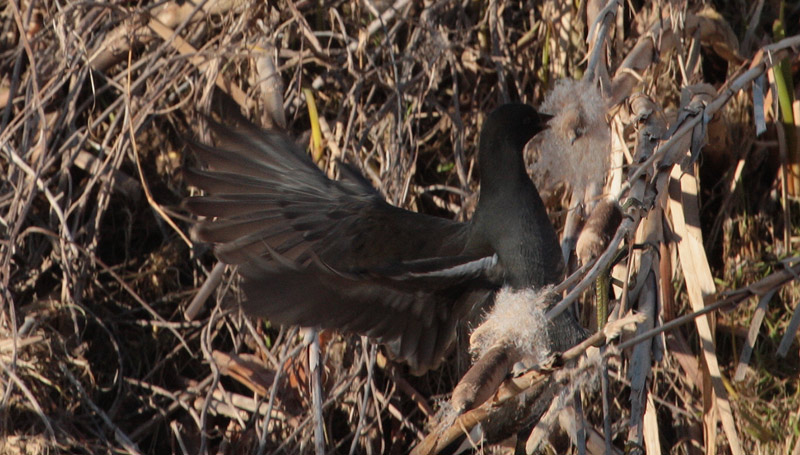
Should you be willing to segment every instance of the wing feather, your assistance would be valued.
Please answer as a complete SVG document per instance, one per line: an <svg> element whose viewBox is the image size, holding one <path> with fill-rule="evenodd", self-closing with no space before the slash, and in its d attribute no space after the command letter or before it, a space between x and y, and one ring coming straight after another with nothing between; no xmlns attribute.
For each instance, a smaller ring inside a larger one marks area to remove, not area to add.
<svg viewBox="0 0 800 455"><path fill-rule="evenodd" d="M189 183L205 191L206 195L186 199L185 208L206 219L196 224L193 233L196 239L215 244L215 251L222 260L239 266L246 298L243 307L248 314L267 318L276 323L339 329L368 335L388 345L395 355L406 361L418 372L437 365L454 339L456 322L472 307L484 301L497 284L489 271L499 267L490 246L472 243L467 247L470 225L408 211L389 205L353 167L340 165L340 181L329 180L300 148L282 134L259 130L248 123L231 129L210 121L210 126L218 143L216 147L189 141L189 146L204 169L188 169L184 174Z"/></svg>

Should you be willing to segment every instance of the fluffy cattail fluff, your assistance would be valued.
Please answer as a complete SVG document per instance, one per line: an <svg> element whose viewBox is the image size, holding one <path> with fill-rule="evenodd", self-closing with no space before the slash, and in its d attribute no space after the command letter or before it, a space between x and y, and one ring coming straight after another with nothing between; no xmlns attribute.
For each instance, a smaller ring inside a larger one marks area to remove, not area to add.
<svg viewBox="0 0 800 455"><path fill-rule="evenodd" d="M552 304L550 287L538 290L529 289L519 290L513 290L509 288L504 288L497 294L493 308L487 315L483 323L474 330L470 338L470 351L477 357L481 357L497 345L507 345L518 351L520 359L530 360L536 362L543 360L550 354L548 331L548 321L545 314L548 307Z"/></svg>
<svg viewBox="0 0 800 455"><path fill-rule="evenodd" d="M491 397L516 362L521 361L532 364L542 362L550 353L549 322L545 314L547 309L553 302L549 288L538 290L512 290L504 287L497 295L494 306L483 322L472 334L470 340L470 350L478 359L471 369L466 373L454 390L451 401L452 407L458 414L478 406Z"/></svg>
<svg viewBox="0 0 800 455"><path fill-rule="evenodd" d="M546 97L539 110L554 117L549 122L549 128L537 135L527 153L526 158L537 185L543 192L550 192L554 187L563 182L572 187L575 192L582 192L593 183L601 187L608 171L610 150L610 129L606 117L606 104L598 88L592 83L573 80L561 80Z"/></svg>

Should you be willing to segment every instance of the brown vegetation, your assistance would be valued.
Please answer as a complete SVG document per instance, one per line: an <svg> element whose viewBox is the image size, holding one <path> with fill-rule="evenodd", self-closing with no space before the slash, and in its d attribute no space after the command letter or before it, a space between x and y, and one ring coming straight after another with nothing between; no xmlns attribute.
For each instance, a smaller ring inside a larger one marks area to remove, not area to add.
<svg viewBox="0 0 800 455"><path fill-rule="evenodd" d="M463 433L480 425L485 437L474 452L577 451L571 439L585 440L590 454L604 451L604 435L613 452L646 450L650 453L800 453L797 282L800 175L800 5L776 0L718 2L528 1L450 2L363 0L328 1L82 2L8 0L0 15L0 453L409 453L427 453L469 442ZM339 333L320 333L321 369L310 363L306 332L245 318L236 304L241 297L235 273L218 264L207 247L190 241L190 220L178 205L190 192L181 179L185 136L207 140L200 114L212 111L222 92L265 127L284 128L310 145L320 165L335 176L337 159L353 162L395 205L464 220L475 207L477 132L486 114L500 102L521 100L561 115L529 153L530 166L568 251L574 250L583 221L600 198L619 204L624 215L616 232L602 232L606 247L592 246L588 266L572 260L573 280L557 289L565 295L562 308L578 300L596 347L583 345L505 379L496 392L481 391L482 406L436 415L471 364L465 339L443 367L417 378L364 339ZM561 100L545 96L563 79L578 80ZM314 403L312 379L319 370L322 402Z"/></svg>

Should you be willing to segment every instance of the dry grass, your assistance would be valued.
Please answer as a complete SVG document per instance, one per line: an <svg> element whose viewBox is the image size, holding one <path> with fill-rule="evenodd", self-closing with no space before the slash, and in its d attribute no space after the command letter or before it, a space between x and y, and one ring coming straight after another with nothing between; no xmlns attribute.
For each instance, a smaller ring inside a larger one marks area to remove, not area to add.
<svg viewBox="0 0 800 455"><path fill-rule="evenodd" d="M799 358L793 319L800 290L789 271L796 264L800 186L780 174L800 143L797 125L775 122L781 77L772 88L767 68L785 58L786 92L800 96L800 8L788 1L783 18L786 40L769 54L757 52L772 41L780 1L718 2L716 12L692 0L682 9L673 2L625 2L620 14L600 17L600 40L586 40L602 3L497 1L455 2L361 1L318 2L209 0L196 9L190 2L63 2L10 0L0 11L0 173L0 453L314 453L314 429L307 349L298 331L244 318L236 309L237 278L216 267L208 247L188 241L189 218L177 206L189 191L182 182L183 136L201 136L197 113L210 111L216 92L225 91L259 124L283 123L296 137L308 138L311 122L303 89L312 88L322 134L322 164L335 173L335 158L353 161L397 206L464 219L475 206L475 145L482 118L498 103L518 99L538 106L559 78L597 77L607 89L611 165L604 193L616 196L628 213L615 245L647 244L615 267L617 298L645 315L638 327L657 326L727 296L739 306L673 329L636 349L622 351L586 367L603 386L583 387L583 410L593 442L606 431L616 451L644 446L665 453L798 453ZM470 364L465 345L443 368L420 378L408 375L359 337L323 333L323 414L326 453L407 453L429 434L435 411ZM577 236L584 194L545 179L540 182L554 220L567 241ZM757 137L751 81L764 74L766 132ZM482 453L507 453L520 428L494 436L505 441L475 449ZM220 278L209 299L186 310L210 275ZM573 449L559 431L548 431L550 449L559 453ZM746 366L737 367L752 326L754 347ZM695 165L685 159L705 136L709 140ZM654 135L672 137L653 151ZM592 294L574 292L591 309ZM669 174L675 162L690 172Z"/></svg>

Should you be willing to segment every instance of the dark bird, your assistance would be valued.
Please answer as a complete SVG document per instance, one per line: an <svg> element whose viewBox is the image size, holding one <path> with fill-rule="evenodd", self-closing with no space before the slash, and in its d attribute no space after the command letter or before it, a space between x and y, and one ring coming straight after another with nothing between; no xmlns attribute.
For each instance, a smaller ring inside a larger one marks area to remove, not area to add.
<svg viewBox="0 0 800 455"><path fill-rule="evenodd" d="M537 190L524 169L523 148L532 137L545 128L548 117L523 104L505 104L490 113L481 130L478 158L481 185L479 201L471 221L464 223L413 212L390 205L354 168L341 163L339 181L327 178L304 151L283 134L261 130L247 122L232 128L209 121L217 146L188 142L203 169L186 169L188 183L205 191L205 196L187 198L185 205L192 213L208 218L197 223L193 231L196 239L215 244L215 254L227 264L238 264L246 299L242 306L248 315L267 318L274 323L338 329L366 335L386 345L394 356L406 361L416 373L437 366L454 340L456 325L476 307L485 304L502 285L517 289L543 286L561 281L563 269L559 242Z"/></svg>

